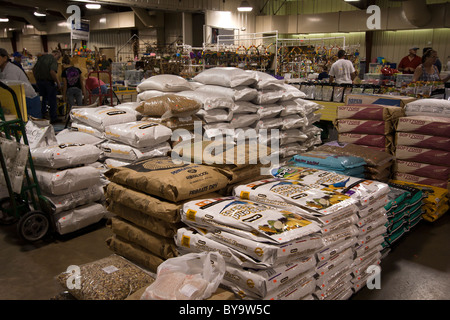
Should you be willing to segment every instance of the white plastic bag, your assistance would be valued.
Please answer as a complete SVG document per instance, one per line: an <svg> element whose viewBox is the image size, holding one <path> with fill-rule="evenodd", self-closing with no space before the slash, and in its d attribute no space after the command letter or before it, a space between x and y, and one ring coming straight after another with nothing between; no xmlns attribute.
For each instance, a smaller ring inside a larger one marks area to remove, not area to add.
<svg viewBox="0 0 450 320"><path fill-rule="evenodd" d="M225 273L225 261L221 255L213 252L203 252L201 253L191 253L168 259L158 266L156 280L150 285L146 289L140 300L200 300L209 298L217 289L222 280Z"/></svg>
<svg viewBox="0 0 450 320"><path fill-rule="evenodd" d="M54 129L48 120L40 119L30 119L27 123L25 127L26 133L27 138L30 149L58 144L55 135ZM21 143L24 144L23 138L22 136Z"/></svg>
<svg viewBox="0 0 450 320"><path fill-rule="evenodd" d="M181 77L176 75L165 74L163 75L156 75L146 79L139 84L136 89L138 93L140 93L149 90L155 90L165 92L177 92L187 90L192 90L189 82L185 79Z"/></svg>

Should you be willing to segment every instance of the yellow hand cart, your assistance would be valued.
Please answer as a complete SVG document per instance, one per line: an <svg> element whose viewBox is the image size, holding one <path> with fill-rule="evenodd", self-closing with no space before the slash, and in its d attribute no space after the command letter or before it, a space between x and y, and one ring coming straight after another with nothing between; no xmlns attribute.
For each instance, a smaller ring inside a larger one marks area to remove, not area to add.
<svg viewBox="0 0 450 320"><path fill-rule="evenodd" d="M46 235L55 230L51 205L48 199L42 195L36 175L31 154L29 150L27 137L25 129L25 125L16 94L11 88L0 81L0 90L5 90L11 93L15 106L17 118L11 120L6 120L2 108L0 108L0 138L2 142L0 150L0 162L3 173L2 187L6 186L9 196L4 198L0 199L0 224L10 224L17 223L17 230L20 237L27 241L33 242L43 239ZM14 158L11 159L11 153L7 154L4 146L14 147L26 149L23 171L18 175L12 175L10 168L20 159ZM20 177L19 183L15 183L17 178Z"/></svg>

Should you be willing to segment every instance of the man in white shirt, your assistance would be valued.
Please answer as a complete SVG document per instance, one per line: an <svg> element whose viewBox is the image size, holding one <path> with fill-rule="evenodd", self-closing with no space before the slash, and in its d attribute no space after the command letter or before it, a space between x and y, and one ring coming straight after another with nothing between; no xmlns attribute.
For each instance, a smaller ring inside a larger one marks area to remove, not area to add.
<svg viewBox="0 0 450 320"><path fill-rule="evenodd" d="M330 78L328 79L331 84L334 80L338 84L352 84L353 80L356 76L355 69L351 61L345 59L345 50L338 50L338 59L331 67L329 73Z"/></svg>
<svg viewBox="0 0 450 320"><path fill-rule="evenodd" d="M41 112L35 112L36 107L32 107L37 103L40 103L40 99L38 95L32 86L28 78L22 69L10 61L8 52L4 48L0 48L0 81L4 82L5 84L9 85L17 83L22 83L24 86L28 111L29 115L31 115L37 118L41 118Z"/></svg>

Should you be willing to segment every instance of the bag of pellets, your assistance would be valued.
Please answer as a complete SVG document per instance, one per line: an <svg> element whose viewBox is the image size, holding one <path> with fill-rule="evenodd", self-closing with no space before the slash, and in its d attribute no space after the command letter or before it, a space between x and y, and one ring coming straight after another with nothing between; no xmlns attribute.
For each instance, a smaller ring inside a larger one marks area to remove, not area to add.
<svg viewBox="0 0 450 320"><path fill-rule="evenodd" d="M86 124L80 122L74 121L71 124L71 131L75 132L79 132L91 135L92 136L102 140L102 141L105 140L104 133L104 127L101 131Z"/></svg>
<svg viewBox="0 0 450 320"><path fill-rule="evenodd" d="M283 88L281 101L287 101L299 98L305 98L306 96L306 94L297 88L292 85L288 84L283 84Z"/></svg>
<svg viewBox="0 0 450 320"><path fill-rule="evenodd" d="M84 144L97 145L104 141L106 139L99 138L91 134L90 134L83 132L66 129L61 130L56 136L56 141L57 142L52 145L71 144Z"/></svg>
<svg viewBox="0 0 450 320"><path fill-rule="evenodd" d="M115 106L116 109L122 110L135 115L137 120L139 120L142 118L142 114L141 114L137 111L136 110L137 107L141 105L141 102L125 102L127 103L122 103Z"/></svg>
<svg viewBox="0 0 450 320"><path fill-rule="evenodd" d="M410 102L406 104L405 109L406 116L430 116L450 118L450 101L443 99L428 98L426 99L420 99Z"/></svg>
<svg viewBox="0 0 450 320"><path fill-rule="evenodd" d="M360 207L365 207L373 200L386 195L389 191L389 186L385 183L358 178L318 169L292 166L288 165L272 168L271 173L275 178L291 180L299 184L326 191L330 190L347 196L353 200Z"/></svg>
<svg viewBox="0 0 450 320"><path fill-rule="evenodd" d="M185 79L180 76L168 74L158 75L152 76L142 81L136 88L137 92L140 93L149 90L154 90L164 92L176 92L188 90L192 90L190 83Z"/></svg>
<svg viewBox="0 0 450 320"><path fill-rule="evenodd" d="M237 287L239 287L251 293L260 299L264 299L268 295L290 286L306 272L311 271L315 266L316 262L313 255L301 257L295 262L284 264L279 264L269 268L260 270L247 268L242 268L232 265L227 265L226 270L225 279Z"/></svg>
<svg viewBox="0 0 450 320"><path fill-rule="evenodd" d="M61 170L42 168L37 167L35 171L38 182L43 192L53 195L62 195L88 188L99 183L101 178L99 170L91 166L84 166L82 167L78 167Z"/></svg>
<svg viewBox="0 0 450 320"><path fill-rule="evenodd" d="M229 173L218 168L202 165L195 164L175 163L170 157L158 157L160 158L143 159L126 166L113 168L106 172L105 175L110 181L130 187L142 192L171 201L176 202L203 195L220 190L228 184L229 178Z"/></svg>
<svg viewBox="0 0 450 320"><path fill-rule="evenodd" d="M259 111L260 106L248 101L236 101L231 109L232 112L233 110L233 114L252 114L257 113L258 109Z"/></svg>
<svg viewBox="0 0 450 320"><path fill-rule="evenodd" d="M269 104L273 104L280 100L282 98L282 94L283 93L278 90L258 90L257 93L256 97L252 100L253 103L261 105Z"/></svg>
<svg viewBox="0 0 450 320"><path fill-rule="evenodd" d="M234 197L226 197L222 198L211 198L186 202L181 213L182 221L187 225L211 230L218 229L252 240L280 244L288 242L301 237L309 235L316 232L320 229L317 223L305 218L299 214L285 210L281 210L251 201Z"/></svg>
<svg viewBox="0 0 450 320"><path fill-rule="evenodd" d="M207 110L201 109L195 114L200 117L205 121L203 122L207 123L228 122L232 120L233 116L233 112L227 109L217 109Z"/></svg>
<svg viewBox="0 0 450 320"><path fill-rule="evenodd" d="M184 91L176 93L177 95L192 99L199 101L202 105L202 109L206 110L217 109L232 109L234 105L234 102L232 98L224 94L219 93L215 92L208 92L210 93L199 91Z"/></svg>
<svg viewBox="0 0 450 320"><path fill-rule="evenodd" d="M164 118L179 117L188 117L193 115L199 111L202 105L199 101L189 98L174 94L165 94L167 95L150 98L140 104L135 110L145 116L152 116Z"/></svg>
<svg viewBox="0 0 450 320"><path fill-rule="evenodd" d="M25 127L26 135L30 149L33 149L39 147L43 147L58 144L57 139L55 135L54 128L49 121L44 119L40 119L30 118L28 122L26 123ZM23 138L22 136L21 143L24 144Z"/></svg>
<svg viewBox="0 0 450 320"><path fill-rule="evenodd" d="M153 158L157 157L166 156L170 154L171 148L169 142L163 142L154 146L143 148L136 148L126 144L118 143L112 141L108 141L99 145L99 147L103 152L104 156L111 158L124 160L129 161L134 161L143 158Z"/></svg>
<svg viewBox="0 0 450 320"><path fill-rule="evenodd" d="M283 80L280 80L269 74L260 71L246 70L246 72L250 72L255 74L257 82L252 85L254 87L259 90L283 90L284 88L284 84Z"/></svg>
<svg viewBox="0 0 450 320"><path fill-rule="evenodd" d="M231 99L235 102L240 101L250 101L256 98L258 93L256 89L246 86L239 86L231 88L225 87L218 85L205 85L195 90L195 92L199 92L213 96L217 94L223 95Z"/></svg>
<svg viewBox="0 0 450 320"><path fill-rule="evenodd" d="M123 300L136 291L144 286L151 284L154 280L151 274L128 260L116 254L78 266L74 265L69 266L66 271L60 273L57 277L57 281L72 295L79 300Z"/></svg>
<svg viewBox="0 0 450 320"><path fill-rule="evenodd" d="M214 85L232 88L240 86L248 86L252 85L257 82L256 74L251 72L247 72L239 68L231 67L215 67L203 71L195 76L192 80L202 83L206 85Z"/></svg>
<svg viewBox="0 0 450 320"><path fill-rule="evenodd" d="M259 271L261 274L253 272L251 269L247 270L238 269L231 265L227 265L227 269L223 279L223 284L232 291L239 297L244 300L298 300L314 292L316 285L316 281L314 277L315 271L311 269L296 275L291 281L280 283L278 281L274 284L279 286L267 293L267 288L263 286L265 276L263 271ZM253 285L253 281L257 281L260 286ZM248 279L247 283L241 282L245 279Z"/></svg>
<svg viewBox="0 0 450 320"><path fill-rule="evenodd" d="M320 234L313 234L279 245L263 242L259 242L247 239L235 234L221 230L214 230L210 231L202 228L180 228L177 233L176 242L179 248L184 250L196 252L205 251L215 251L222 254L226 262L246 268L260 269L264 269L281 263L296 262L303 257L312 255L317 250L323 246L322 240Z"/></svg>
<svg viewBox="0 0 450 320"><path fill-rule="evenodd" d="M280 114L283 109L284 108L280 105L274 104L268 104L264 105L259 105L259 110L258 108L257 113L260 117L260 119L272 118L276 117Z"/></svg>
<svg viewBox="0 0 450 320"><path fill-rule="evenodd" d="M213 252L203 252L201 253L191 253L168 259L158 266L157 273L155 281L148 286L141 297L141 300L203 300L209 298L216 291L222 280L225 273L225 263L221 255Z"/></svg>
<svg viewBox="0 0 450 320"><path fill-rule="evenodd" d="M105 137L112 140L132 146L136 148L145 148L154 147L171 139L172 130L162 125L149 121L136 121L122 124L112 125L105 128Z"/></svg>
<svg viewBox="0 0 450 320"><path fill-rule="evenodd" d="M88 164L95 162L99 159L101 153L100 149L93 145L85 144L63 144L59 145L36 148L30 151L35 166L58 169Z"/></svg>
<svg viewBox="0 0 450 320"><path fill-rule="evenodd" d="M136 101L139 103L148 99L155 97L161 96L170 93L168 92L164 92L156 90L147 90L137 94L137 96Z"/></svg>
<svg viewBox="0 0 450 320"><path fill-rule="evenodd" d="M93 128L101 132L103 132L106 126L134 121L136 121L136 115L123 110L118 109L113 107L105 106L100 106L95 108L80 108L72 109L70 114L72 121L80 122Z"/></svg>
<svg viewBox="0 0 450 320"><path fill-rule="evenodd" d="M362 158L351 156L340 156L320 151L313 150L308 152L296 155L293 157L293 161L296 165L300 166L304 165L310 167L316 167L323 170L345 170L358 167L362 167L367 164Z"/></svg>
<svg viewBox="0 0 450 320"><path fill-rule="evenodd" d="M91 203L76 207L72 209L55 214L54 218L55 222L56 230L60 235L68 234L76 231L93 224L98 222L107 216L108 212L105 207L101 204L96 202Z"/></svg>
<svg viewBox="0 0 450 320"><path fill-rule="evenodd" d="M97 184L83 189L65 194L59 195L50 195L52 194L45 195L49 201L54 213L56 214L65 211L90 203L98 201L102 201L104 199L103 186L98 183Z"/></svg>

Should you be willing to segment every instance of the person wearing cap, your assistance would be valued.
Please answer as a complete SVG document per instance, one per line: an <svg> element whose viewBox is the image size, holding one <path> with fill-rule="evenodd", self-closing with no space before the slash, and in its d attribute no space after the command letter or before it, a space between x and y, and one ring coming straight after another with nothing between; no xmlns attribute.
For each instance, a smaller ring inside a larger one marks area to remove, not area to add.
<svg viewBox="0 0 450 320"><path fill-rule="evenodd" d="M417 50L420 49L416 46L412 46L409 50L409 54L401 59L397 69L403 73L404 74L414 74L415 69L422 63L421 56L420 58L417 54Z"/></svg>
<svg viewBox="0 0 450 320"><path fill-rule="evenodd" d="M346 54L344 50L339 50L337 55L339 59L335 62L334 62L330 69L329 73L329 83L333 83L334 80L338 84L352 84L352 83L356 76L356 72L352 62L344 58Z"/></svg>
<svg viewBox="0 0 450 320"><path fill-rule="evenodd" d="M22 63L22 54L18 52L14 52L13 54L13 58L12 63L16 65L25 73L25 69L24 71L21 61Z"/></svg>
<svg viewBox="0 0 450 320"><path fill-rule="evenodd" d="M57 78L58 66L58 61L61 56L61 52L58 50L53 50L51 54L45 54L39 57L33 69L33 72L39 92L42 97L42 115L46 114L47 102L50 108L50 121L52 124L57 122L58 119L57 114L57 90L61 90L61 85Z"/></svg>

